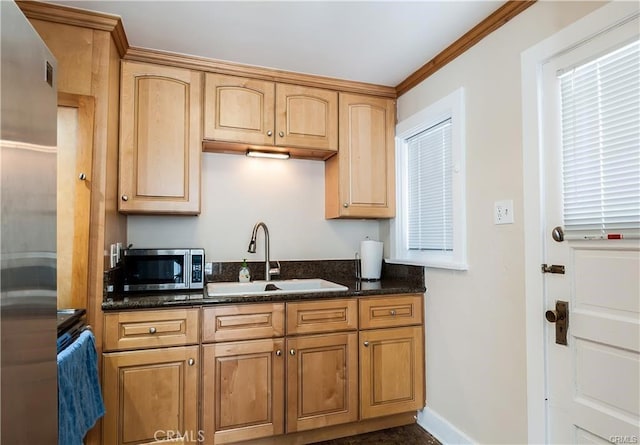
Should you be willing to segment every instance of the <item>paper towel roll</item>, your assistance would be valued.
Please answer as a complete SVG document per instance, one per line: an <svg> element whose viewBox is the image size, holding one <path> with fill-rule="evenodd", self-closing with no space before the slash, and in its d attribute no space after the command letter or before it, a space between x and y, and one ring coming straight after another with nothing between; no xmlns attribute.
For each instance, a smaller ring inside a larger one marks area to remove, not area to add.
<svg viewBox="0 0 640 445"><path fill-rule="evenodd" d="M383 250L383 243L378 241L370 240L362 240L360 247L361 269L361 275L362 279L380 279L381 274Z"/></svg>

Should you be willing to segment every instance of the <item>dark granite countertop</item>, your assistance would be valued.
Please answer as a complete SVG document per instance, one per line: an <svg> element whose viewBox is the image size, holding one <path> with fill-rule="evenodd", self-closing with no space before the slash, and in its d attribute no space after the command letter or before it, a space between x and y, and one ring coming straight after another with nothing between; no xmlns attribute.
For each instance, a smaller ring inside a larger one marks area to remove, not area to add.
<svg viewBox="0 0 640 445"><path fill-rule="evenodd" d="M319 260L317 261L293 261L281 262L281 275L275 279L310 278L320 278L340 284L347 287L346 291L235 296L208 298L205 289L189 292L163 292L120 295L107 294L102 305L103 311L116 310L175 307L185 307L218 304L240 304L245 303L290 301L347 298L382 295L413 293L425 293L425 288L423 267L415 266L383 263L382 276L380 281L362 281L355 278L354 260ZM241 263L214 263L214 273L208 277L208 281L237 281L237 272ZM248 263L253 278L260 277L264 269L264 263Z"/></svg>

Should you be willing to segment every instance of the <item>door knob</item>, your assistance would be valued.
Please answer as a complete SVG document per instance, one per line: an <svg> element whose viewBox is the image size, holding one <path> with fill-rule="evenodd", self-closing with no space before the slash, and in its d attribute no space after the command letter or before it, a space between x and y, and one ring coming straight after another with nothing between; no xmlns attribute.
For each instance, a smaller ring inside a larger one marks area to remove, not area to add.
<svg viewBox="0 0 640 445"><path fill-rule="evenodd" d="M560 313L556 310L547 310L545 314L546 320L552 323L553 323L564 320L564 314Z"/></svg>
<svg viewBox="0 0 640 445"><path fill-rule="evenodd" d="M126 194L121 196L122 201L126 201L125 202L129 200L127 199L129 199L127 195Z"/></svg>
<svg viewBox="0 0 640 445"><path fill-rule="evenodd" d="M273 135L273 132L270 130L267 131L267 136L269 136L269 137Z"/></svg>
<svg viewBox="0 0 640 445"><path fill-rule="evenodd" d="M289 353L290 353L291 356L295 356L296 352L295 349L290 349Z"/></svg>
<svg viewBox="0 0 640 445"><path fill-rule="evenodd" d="M282 351L281 350L277 350L275 353L278 357L282 355Z"/></svg>
<svg viewBox="0 0 640 445"><path fill-rule="evenodd" d="M284 137L284 132L280 131L279 134L280 137Z"/></svg>
<svg viewBox="0 0 640 445"><path fill-rule="evenodd" d="M369 346L369 342L368 341L364 341L363 344L366 348L367 347Z"/></svg>
<svg viewBox="0 0 640 445"><path fill-rule="evenodd" d="M155 334L157 332L155 327L150 327L149 329L149 333L151 334Z"/></svg>
<svg viewBox="0 0 640 445"><path fill-rule="evenodd" d="M188 363L189 366L193 366L195 364L195 360L193 358L189 358Z"/></svg>
<svg viewBox="0 0 640 445"><path fill-rule="evenodd" d="M562 227L560 226L556 226L552 231L552 238L557 242L562 242L564 239L564 232Z"/></svg>
<svg viewBox="0 0 640 445"><path fill-rule="evenodd" d="M86 174L84 173L80 173L79 175L79 179L83 181L86 180Z"/></svg>

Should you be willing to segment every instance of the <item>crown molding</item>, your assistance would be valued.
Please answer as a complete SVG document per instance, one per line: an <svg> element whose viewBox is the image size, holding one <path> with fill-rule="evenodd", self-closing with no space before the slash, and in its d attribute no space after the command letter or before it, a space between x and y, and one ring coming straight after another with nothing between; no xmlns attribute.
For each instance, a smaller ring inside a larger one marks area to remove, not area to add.
<svg viewBox="0 0 640 445"><path fill-rule="evenodd" d="M16 0L16 3L25 15L28 18L81 27L98 30L110 32L121 58L124 57L129 46L122 22L119 16L76 8L36 1Z"/></svg>
<svg viewBox="0 0 640 445"><path fill-rule="evenodd" d="M402 95L459 56L465 52L485 37L505 24L513 18L534 4L538 0L508 0L507 2L449 46L417 70L396 86L396 92L398 97Z"/></svg>
<svg viewBox="0 0 640 445"><path fill-rule="evenodd" d="M335 90L345 92L358 93L390 98L396 98L396 91L394 87L339 79L321 76L291 72L201 57L145 48L129 47L123 59L141 62L146 62L216 73L239 76L284 83Z"/></svg>

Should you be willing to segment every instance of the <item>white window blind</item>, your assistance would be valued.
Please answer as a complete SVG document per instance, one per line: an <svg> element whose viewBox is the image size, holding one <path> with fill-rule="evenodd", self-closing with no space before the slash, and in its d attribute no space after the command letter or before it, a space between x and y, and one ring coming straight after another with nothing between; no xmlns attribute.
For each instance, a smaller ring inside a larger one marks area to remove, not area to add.
<svg viewBox="0 0 640 445"><path fill-rule="evenodd" d="M452 126L449 118L407 139L408 188L407 207L408 216L407 241L409 250L430 251L453 251L453 216L452 187Z"/></svg>
<svg viewBox="0 0 640 445"><path fill-rule="evenodd" d="M566 233L588 238L606 238L615 234L637 236L640 230L640 42L637 41L595 60L559 74L561 95L563 170L564 225Z"/></svg>

